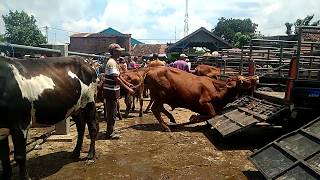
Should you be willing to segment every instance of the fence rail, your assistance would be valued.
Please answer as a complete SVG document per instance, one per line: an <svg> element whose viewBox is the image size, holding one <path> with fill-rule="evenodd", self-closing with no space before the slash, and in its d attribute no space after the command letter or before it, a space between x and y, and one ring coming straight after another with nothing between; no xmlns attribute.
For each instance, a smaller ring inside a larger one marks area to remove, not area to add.
<svg viewBox="0 0 320 180"><path fill-rule="evenodd" d="M71 55L75 55L93 58L106 58L107 56L91 54L84 53L78 52L68 51L67 45L55 45L51 46L55 49L40 47L36 47L23 45L4 43L0 43L0 52L9 53L11 56L15 56L16 53L24 54L49 54L52 56L63 56L65 52L65 54L66 56Z"/></svg>
<svg viewBox="0 0 320 180"><path fill-rule="evenodd" d="M232 68L238 70L238 74L247 74L249 63L253 60L256 65L256 74L261 75L283 77L287 77L288 75L290 61L293 57L297 58L299 65L298 74L299 74L298 78L302 79L311 78L315 78L319 79L319 75L318 71L320 68L320 44L319 40L315 41L304 38L307 34L317 34L319 36L320 27L299 27L298 41L273 40L259 39L252 39L250 44L242 47L240 51L224 49L218 53L223 55L219 57L207 57L203 60L192 63L193 68L194 67L199 64L206 64L219 67L221 68L223 74L227 74L231 71L225 71L225 69Z"/></svg>

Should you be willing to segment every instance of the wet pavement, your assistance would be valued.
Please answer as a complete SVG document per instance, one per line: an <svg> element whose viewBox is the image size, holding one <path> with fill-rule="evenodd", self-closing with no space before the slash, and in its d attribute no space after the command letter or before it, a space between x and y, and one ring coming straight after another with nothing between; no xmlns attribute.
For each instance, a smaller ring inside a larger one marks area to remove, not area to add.
<svg viewBox="0 0 320 180"><path fill-rule="evenodd" d="M41 147L28 153L28 167L31 179L143 179L252 179L261 178L260 174L256 171L254 167L247 158L255 147L239 145L236 139L226 143L204 123L190 126L182 128L170 133L161 131L160 127L152 113L145 114L142 118L138 117L138 113L132 113L130 118L116 122L116 129L119 130L122 137L118 140L106 140L104 131L106 128L105 122L100 122L100 131L96 144L97 158L95 163L88 165L85 159L89 146L88 132L86 129L86 135L81 155L81 159L76 161L69 158L73 149L75 142L47 142L41 145ZM192 112L182 109L177 109L172 112L178 122L185 122L190 116ZM70 131L75 134L75 126L73 126ZM17 168L15 168L15 174L17 174Z"/></svg>

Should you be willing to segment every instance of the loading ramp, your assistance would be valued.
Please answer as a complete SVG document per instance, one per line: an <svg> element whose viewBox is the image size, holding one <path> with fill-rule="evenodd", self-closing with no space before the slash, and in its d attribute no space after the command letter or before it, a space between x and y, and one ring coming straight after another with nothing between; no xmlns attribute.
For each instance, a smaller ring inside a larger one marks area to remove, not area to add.
<svg viewBox="0 0 320 180"><path fill-rule="evenodd" d="M249 157L251 161L264 176L268 179L320 179L320 117L319 117L299 129L289 133L281 137L257 151Z"/></svg>
<svg viewBox="0 0 320 180"><path fill-rule="evenodd" d="M282 112L288 108L286 106L272 103L268 101L262 99L258 99L250 96L245 96L240 98L229 104L225 108L226 112L221 115L216 116L208 121L209 124L211 124L212 128L217 130L223 137L227 137L244 130L258 123L266 123L276 117Z"/></svg>

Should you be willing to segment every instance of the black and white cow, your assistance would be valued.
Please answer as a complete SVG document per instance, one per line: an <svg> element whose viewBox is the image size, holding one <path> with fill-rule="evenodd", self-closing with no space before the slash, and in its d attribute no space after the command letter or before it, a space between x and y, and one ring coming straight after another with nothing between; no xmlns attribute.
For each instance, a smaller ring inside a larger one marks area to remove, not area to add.
<svg viewBox="0 0 320 180"><path fill-rule="evenodd" d="M26 168L26 140L28 129L32 123L48 124L52 125L71 116L75 120L78 133L77 143L72 155L76 158L80 156L80 152L84 136L85 126L87 123L91 141L88 159L94 159L95 155L95 141L98 128L95 111L95 97L97 89L97 78L96 73L84 59L80 57L58 57L22 60L0 56L0 154L0 158L2 162L4 179L10 179L12 172L9 159L9 155L8 134L12 136L14 147L14 157L20 169L20 179L29 179Z"/></svg>

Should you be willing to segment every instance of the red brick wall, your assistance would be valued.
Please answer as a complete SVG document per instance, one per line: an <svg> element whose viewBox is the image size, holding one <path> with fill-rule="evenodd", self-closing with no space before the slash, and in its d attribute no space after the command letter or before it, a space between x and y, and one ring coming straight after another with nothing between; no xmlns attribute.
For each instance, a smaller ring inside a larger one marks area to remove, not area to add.
<svg viewBox="0 0 320 180"><path fill-rule="evenodd" d="M108 46L113 43L117 43L122 47L123 47L128 51L130 51L131 46L130 48L131 37L70 37L70 41L69 50L72 51L86 53L101 54L108 51Z"/></svg>

